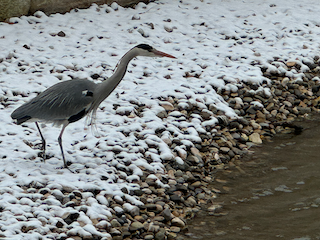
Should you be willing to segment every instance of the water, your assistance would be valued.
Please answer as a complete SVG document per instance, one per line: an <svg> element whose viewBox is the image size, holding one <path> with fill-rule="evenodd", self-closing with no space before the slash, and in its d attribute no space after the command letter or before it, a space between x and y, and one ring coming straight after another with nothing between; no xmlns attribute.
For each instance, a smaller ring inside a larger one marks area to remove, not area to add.
<svg viewBox="0 0 320 240"><path fill-rule="evenodd" d="M211 217L207 211L201 211L193 221L189 222L189 231L185 239L200 239L204 240L211 239L228 240L226 239L239 240L244 239L248 240L267 239L293 239L298 240L320 239L320 117L312 121L306 120L296 124L303 127L301 135L288 134L275 137L272 142L265 144L261 147L256 149L254 154L243 159L240 166L241 172L236 168L232 168L228 171L219 172L215 174L218 181L212 185L222 191L214 204L222 204L222 208Z"/></svg>

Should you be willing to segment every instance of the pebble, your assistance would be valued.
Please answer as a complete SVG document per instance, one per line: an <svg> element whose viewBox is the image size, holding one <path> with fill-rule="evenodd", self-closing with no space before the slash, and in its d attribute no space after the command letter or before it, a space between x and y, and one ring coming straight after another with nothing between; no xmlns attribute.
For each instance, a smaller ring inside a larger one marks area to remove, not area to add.
<svg viewBox="0 0 320 240"><path fill-rule="evenodd" d="M155 224L151 222L148 227L147 230L148 232L152 232L157 233L159 231L160 227L159 225L155 225Z"/></svg>
<svg viewBox="0 0 320 240"><path fill-rule="evenodd" d="M110 223L112 227L121 227L121 225L116 219L112 219Z"/></svg>
<svg viewBox="0 0 320 240"><path fill-rule="evenodd" d="M174 231L170 232L169 232L167 236L167 239L170 240L177 239L177 235L178 236ZM171 231L171 228L170 229Z"/></svg>
<svg viewBox="0 0 320 240"><path fill-rule="evenodd" d="M163 217L164 217L166 221L169 221L174 217L173 214L172 214L170 209L169 208L165 208L162 212L163 213L161 213Z"/></svg>
<svg viewBox="0 0 320 240"><path fill-rule="evenodd" d="M189 196L185 202L186 206L193 207L195 207L197 204L197 202L193 196L190 196L190 198Z"/></svg>
<svg viewBox="0 0 320 240"><path fill-rule="evenodd" d="M262 142L261 137L260 139L260 134L256 133L252 133L249 137L249 140L254 143L261 144Z"/></svg>
<svg viewBox="0 0 320 240"><path fill-rule="evenodd" d="M110 230L110 234L113 236L120 236L121 235L121 231L119 231L119 230L115 228L111 228Z"/></svg>
<svg viewBox="0 0 320 240"><path fill-rule="evenodd" d="M149 235L151 234L147 235L143 238L146 240L153 240L154 239L154 235Z"/></svg>
<svg viewBox="0 0 320 240"><path fill-rule="evenodd" d="M175 226L182 228L186 227L185 226L184 220L183 222L179 217L176 217L172 219L171 222L172 225Z"/></svg>
<svg viewBox="0 0 320 240"><path fill-rule="evenodd" d="M174 194L170 196L170 200L171 200L177 203L180 203L184 201L183 198L182 198L179 196L175 194Z"/></svg>
<svg viewBox="0 0 320 240"><path fill-rule="evenodd" d="M129 229L131 232L136 231L143 228L144 227L142 223L135 221L137 222L132 222L132 223L129 228Z"/></svg>
<svg viewBox="0 0 320 240"><path fill-rule="evenodd" d="M69 225L77 220L80 215L77 211L71 211L69 212L65 212L67 213L63 214L62 219Z"/></svg>
<svg viewBox="0 0 320 240"><path fill-rule="evenodd" d="M134 217L135 216L139 215L140 214L140 210L139 207L135 206L129 210L130 215Z"/></svg>
<svg viewBox="0 0 320 240"><path fill-rule="evenodd" d="M145 218L143 216L137 215L139 216L135 216L134 218L136 221L143 222L145 221Z"/></svg>
<svg viewBox="0 0 320 240"><path fill-rule="evenodd" d="M181 231L180 227L172 226L171 228L170 226L170 231L175 233L179 233Z"/></svg>
<svg viewBox="0 0 320 240"><path fill-rule="evenodd" d="M166 230L164 228L160 228L160 230L155 234L155 238L153 239L158 240L165 240L166 236Z"/></svg>
<svg viewBox="0 0 320 240"><path fill-rule="evenodd" d="M216 212L221 210L222 206L223 205L218 204L214 204L210 206L210 208L209 206L207 210L210 212Z"/></svg>
<svg viewBox="0 0 320 240"><path fill-rule="evenodd" d="M200 187L202 185L200 181L197 181L191 184L191 186L195 188Z"/></svg>
<svg viewBox="0 0 320 240"><path fill-rule="evenodd" d="M165 101L163 101L159 103L161 107L162 107L167 111L173 111L175 109L173 105L169 102Z"/></svg>

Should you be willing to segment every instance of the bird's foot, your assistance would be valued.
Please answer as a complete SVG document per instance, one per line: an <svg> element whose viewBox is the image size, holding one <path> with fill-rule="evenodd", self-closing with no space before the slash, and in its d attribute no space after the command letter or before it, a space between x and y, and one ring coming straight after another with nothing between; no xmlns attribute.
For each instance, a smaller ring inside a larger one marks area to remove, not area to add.
<svg viewBox="0 0 320 240"><path fill-rule="evenodd" d="M43 162L45 162L45 160L49 158L45 153L46 152L41 151L43 152L39 152L38 155L38 157L41 157Z"/></svg>
<svg viewBox="0 0 320 240"><path fill-rule="evenodd" d="M71 165L71 162L64 162L64 168L68 169L71 173L76 173L73 171L68 167Z"/></svg>
<svg viewBox="0 0 320 240"><path fill-rule="evenodd" d="M67 169L72 173L76 173L69 168L69 167L64 167Z"/></svg>

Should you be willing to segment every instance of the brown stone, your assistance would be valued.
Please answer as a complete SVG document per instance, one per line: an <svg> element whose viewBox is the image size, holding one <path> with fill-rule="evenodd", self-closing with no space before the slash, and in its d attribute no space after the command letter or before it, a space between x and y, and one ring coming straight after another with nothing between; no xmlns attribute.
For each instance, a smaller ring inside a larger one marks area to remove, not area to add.
<svg viewBox="0 0 320 240"><path fill-rule="evenodd" d="M170 111L174 110L174 106L169 102L165 101L161 102L160 101L160 106L164 108L166 111Z"/></svg>
<svg viewBox="0 0 320 240"><path fill-rule="evenodd" d="M67 1L61 0L0 0L0 21L3 21L9 18L14 17L19 17L23 15L32 14L38 11L41 11L48 15L54 13L64 13L69 11L75 8L86 8L90 7L94 3L99 5L106 4L110 5L114 2L118 3L120 6L127 7L133 6L140 2L144 2L148 4L149 0L71 0Z"/></svg>
<svg viewBox="0 0 320 240"><path fill-rule="evenodd" d="M0 21L3 21L9 18L13 17L17 17L28 14L29 8L30 10L31 0L1 0L0 3Z"/></svg>

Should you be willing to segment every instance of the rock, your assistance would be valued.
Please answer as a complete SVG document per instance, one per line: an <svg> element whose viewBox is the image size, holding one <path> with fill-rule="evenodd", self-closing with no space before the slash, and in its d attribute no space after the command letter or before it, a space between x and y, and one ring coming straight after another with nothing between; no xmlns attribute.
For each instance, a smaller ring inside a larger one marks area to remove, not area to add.
<svg viewBox="0 0 320 240"><path fill-rule="evenodd" d="M230 148L228 147L221 147L220 150L222 153L228 153L230 150Z"/></svg>
<svg viewBox="0 0 320 240"><path fill-rule="evenodd" d="M134 217L140 214L140 210L139 207L135 206L133 206L130 204L123 204L123 209L125 212L129 212L129 214L133 217Z"/></svg>
<svg viewBox="0 0 320 240"><path fill-rule="evenodd" d="M56 189L52 190L51 194L58 200L61 202L62 202L65 196L64 195L60 190Z"/></svg>
<svg viewBox="0 0 320 240"><path fill-rule="evenodd" d="M170 226L170 231L175 233L179 233L181 230L179 227L173 226L171 228Z"/></svg>
<svg viewBox="0 0 320 240"><path fill-rule="evenodd" d="M119 230L115 228L111 228L110 231L111 236L114 236L112 237L116 236L120 236L121 235L121 231L119 231Z"/></svg>
<svg viewBox="0 0 320 240"><path fill-rule="evenodd" d="M131 236L131 233L129 231L125 230L122 232L122 236L121 240L124 239L126 239ZM113 238L112 240L114 240Z"/></svg>
<svg viewBox="0 0 320 240"><path fill-rule="evenodd" d="M2 0L0 6L1 4L0 13L0 21L4 21L5 20L14 17L20 17L20 16L28 14L31 4L31 0Z"/></svg>
<svg viewBox="0 0 320 240"><path fill-rule="evenodd" d="M210 111L206 109L202 109L202 110L200 114L201 117L205 120L210 120L211 119L213 115L212 111Z"/></svg>
<svg viewBox="0 0 320 240"><path fill-rule="evenodd" d="M274 94L277 96L281 96L282 94L282 90L278 89L275 89Z"/></svg>
<svg viewBox="0 0 320 240"><path fill-rule="evenodd" d="M172 225L175 226L182 228L186 227L185 226L185 223L178 217L176 217L172 219L171 222Z"/></svg>
<svg viewBox="0 0 320 240"><path fill-rule="evenodd" d="M169 232L167 236L167 239L170 240L178 240L177 235L175 232ZM183 240L184 238L183 239L179 239L179 240Z"/></svg>
<svg viewBox="0 0 320 240"><path fill-rule="evenodd" d="M302 114L309 113L311 112L311 108L307 107L300 107L298 106L297 108L299 112L299 114L304 115Z"/></svg>
<svg viewBox="0 0 320 240"><path fill-rule="evenodd" d="M66 185L62 185L62 189L65 193L66 192L70 193L75 189L71 187L72 186Z"/></svg>
<svg viewBox="0 0 320 240"><path fill-rule="evenodd" d="M64 223L62 221L58 220L56 224L57 229L58 228L62 228L64 225Z"/></svg>
<svg viewBox="0 0 320 240"><path fill-rule="evenodd" d="M161 214L165 219L166 221L170 221L174 217L169 208L165 208L162 212Z"/></svg>
<svg viewBox="0 0 320 240"><path fill-rule="evenodd" d="M112 240L123 240L123 237L121 236L114 236L113 235ZM82 240L81 238L80 240ZM108 238L108 240L109 240L109 239Z"/></svg>
<svg viewBox="0 0 320 240"><path fill-rule="evenodd" d="M146 219L142 216L138 215L134 217L135 220L141 222L142 224L145 220Z"/></svg>
<svg viewBox="0 0 320 240"><path fill-rule="evenodd" d="M167 111L173 111L175 109L173 105L169 102L165 101L162 101L159 103L161 107L162 107Z"/></svg>
<svg viewBox="0 0 320 240"><path fill-rule="evenodd" d="M163 111L159 111L156 115L158 115L156 116L162 119L169 117L168 116L167 112L164 110Z"/></svg>
<svg viewBox="0 0 320 240"><path fill-rule="evenodd" d="M261 137L260 139L260 134L256 133L254 133L249 136L249 140L254 143L261 144L262 142Z"/></svg>
<svg viewBox="0 0 320 240"><path fill-rule="evenodd" d="M156 211L157 209L157 208L156 204L146 204L145 207L146 207L148 211Z"/></svg>
<svg viewBox="0 0 320 240"><path fill-rule="evenodd" d="M245 133L241 133L241 139L246 142L247 140L248 142L249 138Z"/></svg>
<svg viewBox="0 0 320 240"><path fill-rule="evenodd" d="M78 219L79 215L80 215L79 213L75 211L70 211L72 212L68 212L63 215L62 218L65 222L69 225Z"/></svg>
<svg viewBox="0 0 320 240"><path fill-rule="evenodd" d="M144 239L147 240L153 240L154 239L154 235L149 234L145 236Z"/></svg>
<svg viewBox="0 0 320 240"><path fill-rule="evenodd" d="M142 223L140 222L132 222L129 228L129 231L133 232L143 228L144 227Z"/></svg>
<svg viewBox="0 0 320 240"><path fill-rule="evenodd" d="M173 28L168 26L164 26L165 31L169 32L173 32Z"/></svg>
<svg viewBox="0 0 320 240"><path fill-rule="evenodd" d="M243 102L249 102L249 103L253 101L252 97L244 97L243 100Z"/></svg>
<svg viewBox="0 0 320 240"><path fill-rule="evenodd" d="M202 185L200 181L197 181L191 184L191 186L195 188L200 187Z"/></svg>
<svg viewBox="0 0 320 240"><path fill-rule="evenodd" d="M185 205L191 207L195 207L197 204L197 202L193 196L190 196L190 198L189 196L185 202Z"/></svg>
<svg viewBox="0 0 320 240"><path fill-rule="evenodd" d="M174 194L170 196L170 200L176 202L176 203L180 203L184 201L181 197L175 194Z"/></svg>
<svg viewBox="0 0 320 240"><path fill-rule="evenodd" d="M288 67L292 67L296 65L296 62L294 61L287 61L286 64Z"/></svg>
<svg viewBox="0 0 320 240"><path fill-rule="evenodd" d="M166 236L166 234L165 236L166 230L164 228L160 228L160 230L155 234L155 238L153 239L158 240L165 240Z"/></svg>
<svg viewBox="0 0 320 240"><path fill-rule="evenodd" d="M121 225L116 219L112 219L110 223L112 227L121 227Z"/></svg>
<svg viewBox="0 0 320 240"><path fill-rule="evenodd" d="M50 192L50 189L48 188L41 188L40 190L39 188L39 193L43 195L44 195Z"/></svg>
<svg viewBox="0 0 320 240"><path fill-rule="evenodd" d="M210 212L217 212L221 210L222 208L222 206L218 204L214 204L210 206L210 208L209 206L207 210Z"/></svg>
<svg viewBox="0 0 320 240"><path fill-rule="evenodd" d="M122 216L124 214L124 210L120 207L118 206L114 206L113 208L115 212L118 217Z"/></svg>
<svg viewBox="0 0 320 240"><path fill-rule="evenodd" d="M183 175L183 173L180 169L175 172L175 177L182 177Z"/></svg>
<svg viewBox="0 0 320 240"><path fill-rule="evenodd" d="M61 32L58 32L57 36L61 37L65 37L66 35L63 31L59 31Z"/></svg>
<svg viewBox="0 0 320 240"><path fill-rule="evenodd" d="M198 157L193 155L189 155L187 158L188 163L193 164L191 165L196 165L200 163L201 161L202 163L202 159L201 159Z"/></svg>
<svg viewBox="0 0 320 240"><path fill-rule="evenodd" d="M157 233L159 231L160 227L159 225L155 225L155 224L151 222L148 227L147 230L148 232L152 232Z"/></svg>
<svg viewBox="0 0 320 240"><path fill-rule="evenodd" d="M95 225L95 226L102 229L110 229L111 225L108 221L104 220L100 221Z"/></svg>
<svg viewBox="0 0 320 240"><path fill-rule="evenodd" d="M166 219L162 216L156 216L156 218L155 216L153 220L159 222L164 222L165 220Z"/></svg>
<svg viewBox="0 0 320 240"><path fill-rule="evenodd" d="M156 204L156 210L153 212L158 213L159 213L163 211L163 206L159 205L161 204Z"/></svg>

